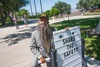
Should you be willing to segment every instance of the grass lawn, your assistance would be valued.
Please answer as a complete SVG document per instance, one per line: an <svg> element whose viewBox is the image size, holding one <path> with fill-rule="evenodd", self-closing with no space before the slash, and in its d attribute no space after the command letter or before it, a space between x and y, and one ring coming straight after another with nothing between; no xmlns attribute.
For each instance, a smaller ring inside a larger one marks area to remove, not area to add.
<svg viewBox="0 0 100 67"><path fill-rule="evenodd" d="M91 29L96 28L99 22L100 18L88 18L86 19L82 19L68 20L64 21L52 24L51 25L52 27L56 27L58 30L63 29L66 27L80 26L81 30L82 39L83 37L85 40L85 54L98 60L100 60L100 36L96 35L91 35L87 37L86 38L85 30L87 29Z"/></svg>

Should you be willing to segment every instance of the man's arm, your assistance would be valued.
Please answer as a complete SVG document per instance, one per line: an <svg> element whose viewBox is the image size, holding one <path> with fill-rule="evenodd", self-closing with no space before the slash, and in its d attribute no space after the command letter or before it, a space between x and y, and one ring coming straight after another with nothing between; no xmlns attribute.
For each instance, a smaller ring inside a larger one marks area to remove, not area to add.
<svg viewBox="0 0 100 67"><path fill-rule="evenodd" d="M31 50L33 54L37 56L37 58L40 58L42 56L39 51L39 47L37 45L36 40L34 36L34 32L33 31L31 39L30 50Z"/></svg>
<svg viewBox="0 0 100 67"><path fill-rule="evenodd" d="M34 36L34 32L33 31L32 36L31 42L30 49L34 55L36 55L39 60L43 63L45 62L45 58L41 55L39 51L39 47L37 45L36 40Z"/></svg>

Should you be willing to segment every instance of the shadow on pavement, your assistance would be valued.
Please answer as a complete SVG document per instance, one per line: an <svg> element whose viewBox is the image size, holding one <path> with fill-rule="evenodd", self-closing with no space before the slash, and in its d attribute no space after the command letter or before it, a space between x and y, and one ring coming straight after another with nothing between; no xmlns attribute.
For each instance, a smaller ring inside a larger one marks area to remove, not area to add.
<svg viewBox="0 0 100 67"><path fill-rule="evenodd" d="M10 46L16 44L20 41L31 37L31 32L33 32L36 28L36 26L34 26L27 28L18 30L17 33L9 34L3 38L0 38L0 40L3 40L1 41L0 42L0 43L5 42L9 45L7 46Z"/></svg>
<svg viewBox="0 0 100 67"><path fill-rule="evenodd" d="M8 43L8 46L10 46L15 44L24 39L29 38L31 37L31 33L26 32L24 33L20 33L10 34L3 38L4 40L4 42Z"/></svg>

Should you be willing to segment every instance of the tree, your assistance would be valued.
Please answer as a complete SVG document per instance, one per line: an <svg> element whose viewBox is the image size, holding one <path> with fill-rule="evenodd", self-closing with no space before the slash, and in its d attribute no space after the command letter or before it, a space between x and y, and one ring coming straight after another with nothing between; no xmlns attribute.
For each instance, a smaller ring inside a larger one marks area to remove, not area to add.
<svg viewBox="0 0 100 67"><path fill-rule="evenodd" d="M59 15L60 11L56 8L52 8L50 12L50 16L54 16Z"/></svg>
<svg viewBox="0 0 100 67"><path fill-rule="evenodd" d="M68 21L69 19L69 15L71 12L71 7L69 3L67 6L67 9L66 14L68 14Z"/></svg>
<svg viewBox="0 0 100 67"><path fill-rule="evenodd" d="M0 17L2 25L2 26L6 24L5 23L7 16L11 18L12 16L9 14L12 13L12 14L17 11L22 7L28 4L30 2L27 0L0 0L0 9L1 13Z"/></svg>
<svg viewBox="0 0 100 67"><path fill-rule="evenodd" d="M31 14L33 16L32 6L31 1L32 0L30 0L30 4Z"/></svg>
<svg viewBox="0 0 100 67"><path fill-rule="evenodd" d="M96 9L100 9L100 0L79 0L78 4L77 5L77 9L79 9L83 11L85 10L86 11L94 11Z"/></svg>
<svg viewBox="0 0 100 67"><path fill-rule="evenodd" d="M25 15L29 15L28 10L24 9L22 9L18 12L16 12L16 15L21 16Z"/></svg>
<svg viewBox="0 0 100 67"><path fill-rule="evenodd" d="M43 13L42 5L42 1L40 0L40 1L41 13Z"/></svg>
<svg viewBox="0 0 100 67"><path fill-rule="evenodd" d="M50 16L50 11L52 10L48 10L43 13L48 14L46 15Z"/></svg>
<svg viewBox="0 0 100 67"><path fill-rule="evenodd" d="M55 19L58 14L59 16L60 11L56 8L52 8L50 12L50 16L54 16Z"/></svg>
<svg viewBox="0 0 100 67"><path fill-rule="evenodd" d="M68 11L71 11L67 9L71 8L70 9L72 8L67 6L69 5L68 4L64 2L58 1L58 3L54 3L56 4L52 7L55 8L59 9L61 16L62 18L62 15L68 13Z"/></svg>
<svg viewBox="0 0 100 67"><path fill-rule="evenodd" d="M37 15L37 11L36 4L35 0L34 0L34 4L35 10L36 15Z"/></svg>

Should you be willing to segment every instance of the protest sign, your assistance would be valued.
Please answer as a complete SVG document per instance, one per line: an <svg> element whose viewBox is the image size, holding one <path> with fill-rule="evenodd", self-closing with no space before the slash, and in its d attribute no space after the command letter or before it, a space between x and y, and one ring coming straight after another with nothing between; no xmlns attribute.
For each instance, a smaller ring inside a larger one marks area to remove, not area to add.
<svg viewBox="0 0 100 67"><path fill-rule="evenodd" d="M69 28L69 30L64 30L66 29L60 30L53 32L53 36L54 40L55 48L57 50L56 54L57 58L57 61L56 59L58 67L81 67L82 65L82 58L81 54L82 56L81 43L81 38L80 27L78 26L73 27Z"/></svg>

